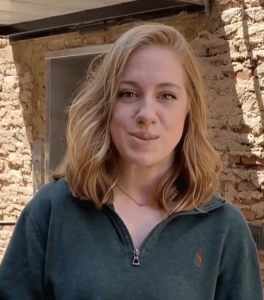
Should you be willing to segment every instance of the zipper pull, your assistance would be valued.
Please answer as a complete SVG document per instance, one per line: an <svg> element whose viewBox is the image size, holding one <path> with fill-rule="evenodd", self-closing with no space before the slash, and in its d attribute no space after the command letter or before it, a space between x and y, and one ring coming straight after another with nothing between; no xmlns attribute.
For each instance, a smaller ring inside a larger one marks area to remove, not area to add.
<svg viewBox="0 0 264 300"><path fill-rule="evenodd" d="M133 254L134 252L134 256L133 260L132 265L140 265L139 258L139 250L138 249L134 249Z"/></svg>

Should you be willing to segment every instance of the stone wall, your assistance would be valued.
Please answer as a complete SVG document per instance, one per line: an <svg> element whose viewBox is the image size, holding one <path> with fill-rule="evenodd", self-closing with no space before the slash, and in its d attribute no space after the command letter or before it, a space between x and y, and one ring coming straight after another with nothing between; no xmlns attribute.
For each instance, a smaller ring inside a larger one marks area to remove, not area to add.
<svg viewBox="0 0 264 300"><path fill-rule="evenodd" d="M203 63L208 89L208 105L210 112L210 122L213 144L220 153L224 164L222 180L222 193L241 209L248 221L252 221L257 224L264 224L264 152L263 148L264 142L264 102L263 98L264 49L263 39L264 31L264 8L258 0L244 1L221 0L219 5L212 15L214 20L204 32L199 33L193 44Z"/></svg>
<svg viewBox="0 0 264 300"><path fill-rule="evenodd" d="M191 44L201 59L208 88L208 105L210 113L210 120L211 136L214 146L221 155L223 163L223 172L221 186L222 194L239 208L249 222L256 224L264 224L264 138L264 83L263 79L264 69L264 1L256 0L219 0L213 8L208 25L205 31L199 33ZM264 251L260 251L259 255L262 269L264 269Z"/></svg>
<svg viewBox="0 0 264 300"><path fill-rule="evenodd" d="M190 42L194 50L200 58L204 71L204 76L208 89L208 106L210 113L210 131L213 144L222 157L223 163L223 172L221 184L221 193L238 207L243 213L248 221L257 224L264 224L264 152L263 148L264 142L263 126L264 120L264 83L263 79L264 69L264 0L214 0L209 16L184 16L161 20L161 22L172 25L181 30ZM32 195L32 177L31 154L33 140L40 139L45 145L45 54L50 51L111 43L131 25L121 25L102 32L90 34L71 34L38 39L16 43L10 46L6 38L0 38L0 164L0 220L16 220L23 206L28 202ZM0 260L9 238L12 227L3 226L0 230ZM260 260L264 267L264 251L259 251ZM44 158L44 147L42 153Z"/></svg>
<svg viewBox="0 0 264 300"><path fill-rule="evenodd" d="M16 221L21 211L32 195L32 179L31 156L31 147L32 139L31 128L25 126L25 114L32 109L30 106L26 107L22 105L21 98L21 93L27 90L26 83L26 74L21 74L20 69L20 64L14 61L12 46L9 43L8 39L4 37L0 37L0 133L1 131L0 140L0 221L11 222ZM1 259L12 232L14 226L1 226L0 222L0 259Z"/></svg>

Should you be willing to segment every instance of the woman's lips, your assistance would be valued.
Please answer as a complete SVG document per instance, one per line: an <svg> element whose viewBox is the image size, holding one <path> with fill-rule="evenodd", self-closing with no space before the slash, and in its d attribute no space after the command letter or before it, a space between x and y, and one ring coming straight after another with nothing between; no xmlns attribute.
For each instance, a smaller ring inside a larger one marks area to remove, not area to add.
<svg viewBox="0 0 264 300"><path fill-rule="evenodd" d="M159 138L159 136L151 134L151 133L140 132L138 133L131 133L131 135L138 138L138 139L145 140L154 140Z"/></svg>

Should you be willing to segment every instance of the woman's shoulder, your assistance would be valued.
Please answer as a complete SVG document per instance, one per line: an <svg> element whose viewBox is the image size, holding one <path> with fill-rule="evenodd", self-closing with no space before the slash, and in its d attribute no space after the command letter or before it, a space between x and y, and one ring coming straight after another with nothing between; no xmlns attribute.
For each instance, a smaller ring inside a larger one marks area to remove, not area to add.
<svg viewBox="0 0 264 300"><path fill-rule="evenodd" d="M216 194L209 203L209 207L213 203L218 203L218 207L214 210L212 212L211 216L214 221L214 224L216 224L216 229L222 232L226 237L230 237L233 241L241 239L246 239L253 240L248 224L248 223L243 214L235 205L228 200L224 199L220 195Z"/></svg>
<svg viewBox="0 0 264 300"><path fill-rule="evenodd" d="M60 203L66 202L72 198L73 198L72 194L64 177L60 179L49 183L48 183L41 187L25 207L22 214L29 215L32 219L37 220L49 217L53 206L60 205Z"/></svg>
<svg viewBox="0 0 264 300"><path fill-rule="evenodd" d="M54 199L64 197L70 197L71 193L65 178L64 177L60 179L55 181L52 181L42 186L33 197L29 203L36 203L40 201L45 202L53 201Z"/></svg>
<svg viewBox="0 0 264 300"><path fill-rule="evenodd" d="M215 194L211 199L211 200L201 207L201 211L208 212L214 211L223 217L231 221L238 222L245 222L245 218L241 211L232 203L218 194Z"/></svg>
<svg viewBox="0 0 264 300"><path fill-rule="evenodd" d="M52 199L57 197L66 196L71 196L71 192L67 183L66 179L63 177L58 180L55 180L48 183L44 185L38 190L33 199L36 198L48 198Z"/></svg>
<svg viewBox="0 0 264 300"><path fill-rule="evenodd" d="M239 224L243 223L246 223L246 220L243 214L239 209L239 208L234 205L231 201L227 200L220 196L221 195L216 194L213 198L220 199L222 202L220 213L223 214L221 215L230 221L232 223Z"/></svg>

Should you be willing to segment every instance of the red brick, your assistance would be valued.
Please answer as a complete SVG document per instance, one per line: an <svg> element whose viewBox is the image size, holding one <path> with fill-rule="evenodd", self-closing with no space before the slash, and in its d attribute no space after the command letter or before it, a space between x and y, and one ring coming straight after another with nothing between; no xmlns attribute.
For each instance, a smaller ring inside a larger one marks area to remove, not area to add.
<svg viewBox="0 0 264 300"><path fill-rule="evenodd" d="M256 204L256 201L253 199L243 199L242 202L244 205L252 205Z"/></svg>
<svg viewBox="0 0 264 300"><path fill-rule="evenodd" d="M249 80L252 76L252 71L250 70L247 70L239 72L236 74L236 78L238 79L245 80Z"/></svg>
<svg viewBox="0 0 264 300"><path fill-rule="evenodd" d="M59 50L64 49L64 41L62 40L57 39L55 40L50 41L52 42L47 43L47 49L51 51Z"/></svg>
<svg viewBox="0 0 264 300"><path fill-rule="evenodd" d="M236 74L234 72L230 72L229 74L229 78L234 79L236 78Z"/></svg>
<svg viewBox="0 0 264 300"><path fill-rule="evenodd" d="M228 155L228 161L231 163L239 164L241 161L241 157L238 155L234 156L232 155Z"/></svg>
<svg viewBox="0 0 264 300"><path fill-rule="evenodd" d="M105 38L103 35L91 35L93 36L88 36L84 38L84 44L87 45L99 45L104 44Z"/></svg>
<svg viewBox="0 0 264 300"><path fill-rule="evenodd" d="M264 262L264 254L260 253L262 254L259 253L259 260L260 262Z"/></svg>
<svg viewBox="0 0 264 300"><path fill-rule="evenodd" d="M256 218L255 213L255 212L249 209L241 209L241 211L245 217L247 221L255 221Z"/></svg>
<svg viewBox="0 0 264 300"><path fill-rule="evenodd" d="M250 157L242 156L241 159L243 164L248 165L264 165L264 159L260 159L260 158L254 156Z"/></svg>
<svg viewBox="0 0 264 300"><path fill-rule="evenodd" d="M239 183L237 187L237 189L239 192L244 191L257 191L258 189L259 188L255 186L255 185L248 181L244 181L240 183Z"/></svg>
<svg viewBox="0 0 264 300"><path fill-rule="evenodd" d="M221 54L228 53L229 51L229 45L227 44L223 45L221 45L215 48L209 48L208 50L208 54L211 55Z"/></svg>

